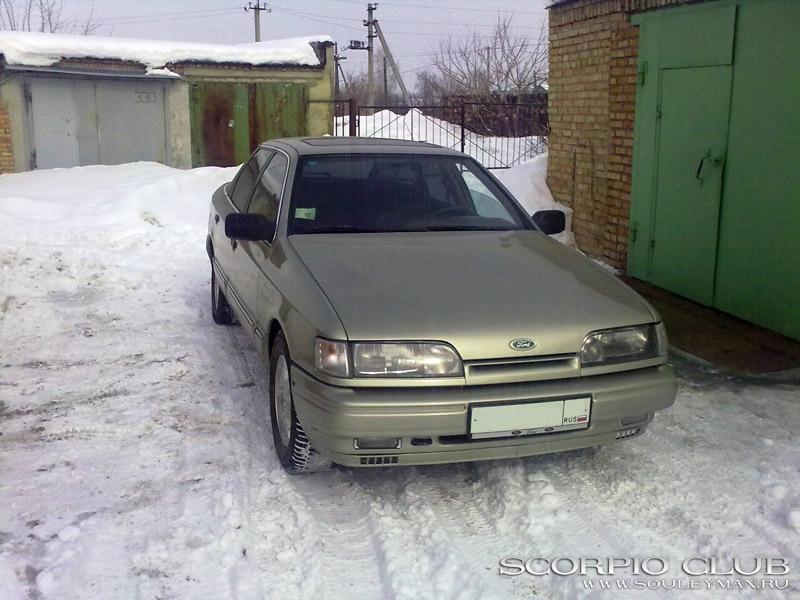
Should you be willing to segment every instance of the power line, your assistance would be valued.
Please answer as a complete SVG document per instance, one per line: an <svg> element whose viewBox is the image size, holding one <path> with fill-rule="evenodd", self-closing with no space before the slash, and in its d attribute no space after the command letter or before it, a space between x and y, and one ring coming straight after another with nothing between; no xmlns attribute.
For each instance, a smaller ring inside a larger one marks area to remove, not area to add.
<svg viewBox="0 0 800 600"><path fill-rule="evenodd" d="M433 10L450 10L489 13L496 13L501 12L517 14L538 15L546 14L545 10L537 11L520 11L512 9L499 9L477 8L472 8L461 6L442 6L438 4L419 4L403 3L387 1L382 1L380 6L394 6L399 7L422 8ZM363 5L363 2L356 0L324 0L326 3L332 1L349 4Z"/></svg>
<svg viewBox="0 0 800 600"><path fill-rule="evenodd" d="M351 22L356 19L343 17L331 17L321 18L311 13L296 11L277 6L273 6L274 10L295 16L302 17L319 22L334 26L361 31L362 28L343 24L331 22L329 19L337 19L346 20ZM407 31L387 31L384 33L396 35L414 35L436 37L448 37L448 35L452 37L472 37L473 33L459 34L448 34L429 32ZM476 37L489 39L495 37L491 35L474 34ZM415 23L428 23L424 22L415 21ZM403 21L404 23L410 21Z"/></svg>
<svg viewBox="0 0 800 600"><path fill-rule="evenodd" d="M137 19L156 20L165 17L187 16L187 14L185 10L178 12L154 13L139 14L116 17L104 18L102 23L122 24L130 22L143 22ZM203 11L196 11L188 16L196 16L200 17L211 16L227 13L239 12L237 9L227 8L211 9Z"/></svg>
<svg viewBox="0 0 800 600"><path fill-rule="evenodd" d="M273 6L273 10L295 16L300 16L310 20L326 24L353 30L362 31L361 27L352 26L338 23L334 23L330 21L307 13L303 13L287 9L281 7ZM356 20L354 19L346 19L349 21Z"/></svg>

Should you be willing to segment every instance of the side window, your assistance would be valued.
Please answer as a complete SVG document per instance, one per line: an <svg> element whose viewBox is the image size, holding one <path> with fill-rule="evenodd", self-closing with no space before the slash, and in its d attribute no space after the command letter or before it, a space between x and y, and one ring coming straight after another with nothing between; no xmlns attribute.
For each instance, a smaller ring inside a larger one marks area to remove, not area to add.
<svg viewBox="0 0 800 600"><path fill-rule="evenodd" d="M245 211L252 195L258 176L271 153L263 150L259 150L245 163L241 169L230 197L232 202L237 209L241 212Z"/></svg>
<svg viewBox="0 0 800 600"><path fill-rule="evenodd" d="M284 154L276 152L259 179L247 212L261 214L267 217L274 224L277 220L281 193L289 162Z"/></svg>

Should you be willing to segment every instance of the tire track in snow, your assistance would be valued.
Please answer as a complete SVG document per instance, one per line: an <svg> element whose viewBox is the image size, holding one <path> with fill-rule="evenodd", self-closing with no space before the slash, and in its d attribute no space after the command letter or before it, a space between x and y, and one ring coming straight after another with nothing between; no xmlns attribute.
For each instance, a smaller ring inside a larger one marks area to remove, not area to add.
<svg viewBox="0 0 800 600"><path fill-rule="evenodd" d="M461 553L474 572L484 576L490 585L502 591L504 598L513 593L514 588L522 588L523 595L535 595L538 589L531 582L514 580L499 574L499 559L511 556L524 556L520 542L502 534L496 526L498 505L491 503L487 506L481 500L482 485L480 468L475 462L449 468L440 466L437 471L426 472L421 479L425 486L425 497L441 526L454 543L454 547Z"/></svg>
<svg viewBox="0 0 800 600"><path fill-rule="evenodd" d="M367 600L392 597L392 590L385 587L385 565L382 560L382 549L375 535L375 526L369 505L364 499L360 489L334 468L334 470L307 476L293 477L292 482L296 490L306 498L306 504L316 524L321 542L320 559L324 584L321 597L333 600L351 597Z"/></svg>
<svg viewBox="0 0 800 600"><path fill-rule="evenodd" d="M502 598L508 598L508 590L476 570L457 542L443 526L426 499L431 491L425 480L424 468L400 468L388 470L349 471L349 475L358 485L370 510L375 536L378 541L385 582L392 589L389 597L440 600L455 598L460 600Z"/></svg>
<svg viewBox="0 0 800 600"><path fill-rule="evenodd" d="M226 392L220 395L228 410L240 416L242 426L230 433L240 437L238 479L235 498L242 522L246 543L243 551L256 579L260 582L258 586L243 590L237 595L244 598L320 597L320 579L310 566L315 564L320 544L315 524L311 518L304 498L295 492L290 476L284 472L275 455L272 445L266 400L268 387L268 375L259 355L254 351L239 327L222 328L227 342L218 346L211 345L214 363L225 366L214 374L222 380L218 383Z"/></svg>

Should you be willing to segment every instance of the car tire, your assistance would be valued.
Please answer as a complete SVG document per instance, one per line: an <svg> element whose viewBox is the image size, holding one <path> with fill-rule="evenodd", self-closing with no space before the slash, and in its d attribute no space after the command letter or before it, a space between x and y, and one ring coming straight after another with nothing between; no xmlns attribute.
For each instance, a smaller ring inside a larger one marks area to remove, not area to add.
<svg viewBox="0 0 800 600"><path fill-rule="evenodd" d="M279 333L273 343L270 359L269 405L271 425L275 449L282 466L290 474L314 472L328 468L332 463L320 455L312 446L296 414L292 397L292 387L290 367L291 359L284 335Z"/></svg>
<svg viewBox="0 0 800 600"><path fill-rule="evenodd" d="M211 275L211 305L212 317L215 323L221 325L229 325L234 324L235 319L231 308L220 286L212 264Z"/></svg>

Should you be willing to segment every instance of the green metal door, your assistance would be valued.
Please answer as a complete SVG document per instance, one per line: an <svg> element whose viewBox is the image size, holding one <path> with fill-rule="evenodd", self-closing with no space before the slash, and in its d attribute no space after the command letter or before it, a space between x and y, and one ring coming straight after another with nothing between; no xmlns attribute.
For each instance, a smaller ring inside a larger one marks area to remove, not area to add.
<svg viewBox="0 0 800 600"><path fill-rule="evenodd" d="M248 84L210 81L192 82L190 99L191 117L191 142L193 166L232 166L243 163L251 153L249 141L249 99Z"/></svg>
<svg viewBox="0 0 800 600"><path fill-rule="evenodd" d="M307 134L306 114L307 110L307 89L304 85L292 84L256 84L254 88L254 106L251 136L255 136L252 140L255 144L271 139L286 137L303 136Z"/></svg>
<svg viewBox="0 0 800 600"><path fill-rule="evenodd" d="M285 83L253 83L210 81L192 82L190 99L192 160L194 166L231 166L243 163L259 143L274 138L306 135L307 130L306 122L307 106L307 90L305 85Z"/></svg>
<svg viewBox="0 0 800 600"><path fill-rule="evenodd" d="M729 140L721 215L714 307L800 339L800 163L800 11L800 3L795 0L762 0L754 3L743 3L738 7L736 52L731 101Z"/></svg>
<svg viewBox="0 0 800 600"><path fill-rule="evenodd" d="M660 76L656 162L655 206L650 249L649 281L706 305L713 302L717 240L722 176L726 144L731 73L731 66L709 66L705 67L662 69Z"/></svg>
<svg viewBox="0 0 800 600"><path fill-rule="evenodd" d="M717 0L684 7L652 11L631 18L639 27L639 84L636 98L628 270L633 275L735 315L800 339L800 171L797 165L800 142L800 40L800 3L796 0Z"/></svg>

